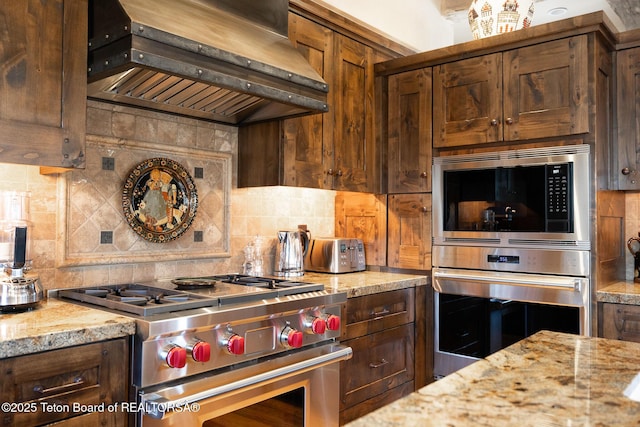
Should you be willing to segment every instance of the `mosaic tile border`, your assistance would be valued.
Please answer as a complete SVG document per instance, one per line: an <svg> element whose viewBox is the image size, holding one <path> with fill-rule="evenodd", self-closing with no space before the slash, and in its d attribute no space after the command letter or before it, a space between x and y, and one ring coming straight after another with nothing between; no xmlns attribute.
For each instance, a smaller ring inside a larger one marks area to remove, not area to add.
<svg viewBox="0 0 640 427"><path fill-rule="evenodd" d="M163 146L150 143L103 136L87 135L86 149L87 165L85 169L68 172L58 182L58 212L56 248L56 266L60 267L185 260L230 257L230 200L232 177L232 154L178 146ZM155 243L144 240L128 226L122 210L122 186L131 168L143 160L159 156L172 158L203 178L195 179L199 197L198 212L189 232L174 241L163 243Z"/></svg>

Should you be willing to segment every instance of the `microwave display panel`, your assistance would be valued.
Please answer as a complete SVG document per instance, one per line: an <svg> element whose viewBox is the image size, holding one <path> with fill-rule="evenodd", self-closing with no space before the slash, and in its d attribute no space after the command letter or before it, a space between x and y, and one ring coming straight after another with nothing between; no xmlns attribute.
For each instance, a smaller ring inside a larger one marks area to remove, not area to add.
<svg viewBox="0 0 640 427"><path fill-rule="evenodd" d="M572 192L572 163L504 167L483 169L446 170L443 174L443 227L446 231L537 232L573 233Z"/></svg>

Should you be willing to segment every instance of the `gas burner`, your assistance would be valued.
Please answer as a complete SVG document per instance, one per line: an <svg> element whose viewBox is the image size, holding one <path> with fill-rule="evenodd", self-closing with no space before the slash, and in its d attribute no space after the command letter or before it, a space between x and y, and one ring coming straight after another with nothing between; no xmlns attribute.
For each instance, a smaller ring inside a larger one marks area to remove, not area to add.
<svg viewBox="0 0 640 427"><path fill-rule="evenodd" d="M315 283L311 283L274 278L250 276L237 274L230 274L226 275L221 275L210 277L221 282L274 290L279 290L278 296L290 295L305 292L324 290L324 285Z"/></svg>
<svg viewBox="0 0 640 427"><path fill-rule="evenodd" d="M170 281L175 285L177 290L189 290L202 289L213 288L217 282L217 280L211 278L193 277L186 277L182 278L178 278Z"/></svg>
<svg viewBox="0 0 640 427"><path fill-rule="evenodd" d="M121 284L87 288L82 288L70 290L63 290L59 291L60 296L142 316L178 311L209 306L215 306L219 304L217 299L190 293L185 293L138 284Z"/></svg>

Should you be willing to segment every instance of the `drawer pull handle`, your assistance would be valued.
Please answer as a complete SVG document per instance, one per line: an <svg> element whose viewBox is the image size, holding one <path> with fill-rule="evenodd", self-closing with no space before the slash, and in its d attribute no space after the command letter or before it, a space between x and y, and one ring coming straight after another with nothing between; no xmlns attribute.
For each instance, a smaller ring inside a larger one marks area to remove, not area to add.
<svg viewBox="0 0 640 427"><path fill-rule="evenodd" d="M75 377L72 383L65 384L45 389L42 385L38 385L33 388L34 392L42 394L48 394L52 393L63 392L69 389L74 388L84 383L84 379L80 376Z"/></svg>
<svg viewBox="0 0 640 427"><path fill-rule="evenodd" d="M388 361L383 358L379 362L375 363L371 362L369 365L370 368L378 368L383 366L389 363Z"/></svg>
<svg viewBox="0 0 640 427"><path fill-rule="evenodd" d="M372 311L370 316L376 319L381 318L387 315L391 312L386 308L381 311L378 312Z"/></svg>

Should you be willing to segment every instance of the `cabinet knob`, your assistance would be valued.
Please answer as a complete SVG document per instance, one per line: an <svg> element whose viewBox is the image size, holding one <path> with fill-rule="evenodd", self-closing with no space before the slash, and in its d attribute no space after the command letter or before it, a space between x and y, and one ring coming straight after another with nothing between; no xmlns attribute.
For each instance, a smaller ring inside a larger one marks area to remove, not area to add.
<svg viewBox="0 0 640 427"><path fill-rule="evenodd" d="M343 174L342 170L340 168L336 173L337 176L341 177Z"/></svg>
<svg viewBox="0 0 640 427"><path fill-rule="evenodd" d="M631 170L627 167L624 167L621 171L622 174L626 176L627 175L631 174Z"/></svg>
<svg viewBox="0 0 640 427"><path fill-rule="evenodd" d="M426 171L425 171L421 173L420 176L422 178L427 178L427 176L428 176Z"/></svg>
<svg viewBox="0 0 640 427"><path fill-rule="evenodd" d="M424 213L428 212L428 208L425 206L424 206L420 208L420 211Z"/></svg>
<svg viewBox="0 0 640 427"><path fill-rule="evenodd" d="M327 174L330 175L334 175L334 170L331 168L327 170Z"/></svg>
<svg viewBox="0 0 640 427"><path fill-rule="evenodd" d="M490 125L493 127L494 127L498 126L499 122L497 119L493 119L490 121Z"/></svg>
<svg viewBox="0 0 640 427"><path fill-rule="evenodd" d="M508 125L512 125L514 123L513 119L509 117L509 119L508 117L505 121L505 123Z"/></svg>

